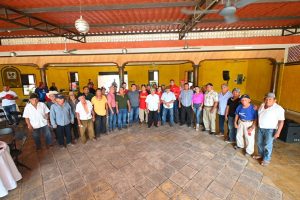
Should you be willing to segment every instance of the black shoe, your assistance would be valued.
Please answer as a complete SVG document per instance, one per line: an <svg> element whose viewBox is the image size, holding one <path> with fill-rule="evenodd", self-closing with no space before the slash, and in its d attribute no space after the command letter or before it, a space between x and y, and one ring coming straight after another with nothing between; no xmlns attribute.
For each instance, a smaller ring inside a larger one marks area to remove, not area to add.
<svg viewBox="0 0 300 200"><path fill-rule="evenodd" d="M148 126L149 129L151 126Z"/></svg>
<svg viewBox="0 0 300 200"><path fill-rule="evenodd" d="M158 127L158 125L153 125L156 127Z"/></svg>
<svg viewBox="0 0 300 200"><path fill-rule="evenodd" d="M215 132L210 132L211 135L215 135Z"/></svg>
<svg viewBox="0 0 300 200"><path fill-rule="evenodd" d="M178 125L182 126L185 124L181 123Z"/></svg>
<svg viewBox="0 0 300 200"><path fill-rule="evenodd" d="M235 150L242 149L236 145L234 147Z"/></svg>

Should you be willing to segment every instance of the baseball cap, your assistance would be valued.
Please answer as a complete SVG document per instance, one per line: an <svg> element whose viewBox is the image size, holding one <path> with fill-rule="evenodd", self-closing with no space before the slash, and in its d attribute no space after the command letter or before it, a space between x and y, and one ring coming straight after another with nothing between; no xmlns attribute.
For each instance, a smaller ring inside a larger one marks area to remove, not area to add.
<svg viewBox="0 0 300 200"><path fill-rule="evenodd" d="M246 98L250 99L250 96L248 94L244 94L239 98L241 99Z"/></svg>
<svg viewBox="0 0 300 200"><path fill-rule="evenodd" d="M64 96L60 94L55 94L55 98L62 99L64 99Z"/></svg>
<svg viewBox="0 0 300 200"><path fill-rule="evenodd" d="M38 100L39 96L35 93L34 93L30 94L29 100L30 99L37 98Z"/></svg>
<svg viewBox="0 0 300 200"><path fill-rule="evenodd" d="M267 93L265 96L265 98L276 98L276 95L274 93L270 92L271 93Z"/></svg>

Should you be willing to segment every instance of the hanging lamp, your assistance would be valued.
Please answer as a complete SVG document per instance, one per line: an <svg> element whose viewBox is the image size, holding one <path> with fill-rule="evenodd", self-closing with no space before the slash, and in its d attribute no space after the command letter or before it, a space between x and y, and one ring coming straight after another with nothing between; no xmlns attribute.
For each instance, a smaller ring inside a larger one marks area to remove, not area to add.
<svg viewBox="0 0 300 200"><path fill-rule="evenodd" d="M75 21L75 27L78 32L84 34L88 33L89 29L89 25L87 21L83 19L81 11L81 0L79 0L80 4L80 18Z"/></svg>

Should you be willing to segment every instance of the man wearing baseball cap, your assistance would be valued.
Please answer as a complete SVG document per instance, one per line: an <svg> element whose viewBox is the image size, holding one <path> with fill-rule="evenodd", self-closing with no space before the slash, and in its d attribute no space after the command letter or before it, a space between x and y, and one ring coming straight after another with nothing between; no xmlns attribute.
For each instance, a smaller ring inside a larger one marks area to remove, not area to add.
<svg viewBox="0 0 300 200"><path fill-rule="evenodd" d="M50 109L50 118L51 124L53 128L56 128L56 132L58 141L60 147L65 147L64 136L66 137L66 145L71 145L71 139L72 141L71 134L71 124L74 124L74 115L71 107L68 102L67 104L65 101L64 96L60 94L56 94L55 97L56 103L53 104Z"/></svg>
<svg viewBox="0 0 300 200"><path fill-rule="evenodd" d="M237 143L235 148L244 148L246 145L246 156L250 156L254 153L255 131L256 124L257 120L257 112L254 107L250 102L251 102L250 96L246 94L245 94L241 96L241 105L238 106L235 113L235 128L237 128L237 132L236 141ZM245 137L245 142L244 140Z"/></svg>
<svg viewBox="0 0 300 200"><path fill-rule="evenodd" d="M235 143L236 141L236 133L237 129L234 127L235 113L236 109L240 104L240 89L238 88L234 88L232 91L232 98L229 98L227 104L225 115L225 119L228 123L228 143Z"/></svg>
<svg viewBox="0 0 300 200"><path fill-rule="evenodd" d="M270 163L271 159L272 152L273 146L273 140L278 138L283 127L285 118L284 114L284 110L281 106L276 103L276 98L274 93L269 93L265 95L264 101L258 111L259 130L258 131L258 140L257 144L258 148L258 154L257 156L253 156L254 159L262 159L261 165L266 166Z"/></svg>

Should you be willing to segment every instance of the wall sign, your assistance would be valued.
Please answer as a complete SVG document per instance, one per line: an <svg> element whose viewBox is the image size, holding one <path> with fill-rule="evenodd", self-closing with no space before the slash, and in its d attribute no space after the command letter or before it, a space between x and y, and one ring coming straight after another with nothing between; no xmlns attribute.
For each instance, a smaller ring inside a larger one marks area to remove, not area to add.
<svg viewBox="0 0 300 200"><path fill-rule="evenodd" d="M18 88L22 87L21 80L20 71L16 68L12 66L4 66L4 67L1 71L2 78L3 84L9 86L11 88Z"/></svg>

